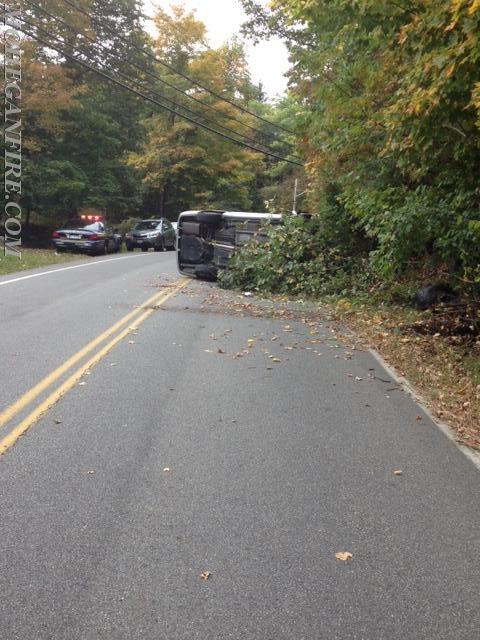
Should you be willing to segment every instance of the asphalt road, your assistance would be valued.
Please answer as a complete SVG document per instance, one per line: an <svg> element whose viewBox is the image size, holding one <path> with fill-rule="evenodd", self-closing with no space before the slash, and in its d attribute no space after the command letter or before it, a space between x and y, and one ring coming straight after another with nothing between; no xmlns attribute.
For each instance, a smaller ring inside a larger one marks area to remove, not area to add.
<svg viewBox="0 0 480 640"><path fill-rule="evenodd" d="M179 279L171 253L101 259L94 264L19 280L14 276L0 278L0 425L0 446L22 423L25 427L0 458L0 639L4 640L473 640L480 637L480 495L478 470L354 339L326 319L281 303L265 304L194 282L177 292L172 288ZM71 376L104 348L106 353L80 377ZM83 354L80 349L106 332L105 338ZM39 419L31 417L43 401L49 407ZM40 380L47 380L40 391L25 396ZM80 353L71 367L61 371L62 363ZM353 554L346 562L335 558L339 551ZM158 300L139 308L156 293Z"/></svg>

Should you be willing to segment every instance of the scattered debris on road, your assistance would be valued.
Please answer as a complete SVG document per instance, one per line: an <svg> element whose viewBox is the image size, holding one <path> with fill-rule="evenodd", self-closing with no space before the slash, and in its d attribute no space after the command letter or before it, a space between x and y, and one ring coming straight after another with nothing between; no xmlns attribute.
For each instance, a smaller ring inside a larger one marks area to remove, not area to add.
<svg viewBox="0 0 480 640"><path fill-rule="evenodd" d="M203 571L200 575L200 579L201 579L205 581L209 580L212 574L208 571Z"/></svg>

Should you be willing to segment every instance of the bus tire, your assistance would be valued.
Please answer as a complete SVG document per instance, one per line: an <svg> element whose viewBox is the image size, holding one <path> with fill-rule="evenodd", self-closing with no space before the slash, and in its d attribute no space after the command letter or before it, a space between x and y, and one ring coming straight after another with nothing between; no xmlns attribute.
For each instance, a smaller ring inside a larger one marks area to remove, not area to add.
<svg viewBox="0 0 480 640"><path fill-rule="evenodd" d="M198 222L201 223L217 227L221 225L223 218L223 214L218 212L199 212L196 216Z"/></svg>

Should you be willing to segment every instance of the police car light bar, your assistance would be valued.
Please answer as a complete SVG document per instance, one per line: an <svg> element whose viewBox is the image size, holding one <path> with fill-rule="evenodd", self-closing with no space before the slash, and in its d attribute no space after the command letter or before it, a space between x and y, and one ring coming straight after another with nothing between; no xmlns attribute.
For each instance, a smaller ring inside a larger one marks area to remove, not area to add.
<svg viewBox="0 0 480 640"><path fill-rule="evenodd" d="M80 216L82 220L88 220L99 221L103 220L103 216L97 215L82 215Z"/></svg>

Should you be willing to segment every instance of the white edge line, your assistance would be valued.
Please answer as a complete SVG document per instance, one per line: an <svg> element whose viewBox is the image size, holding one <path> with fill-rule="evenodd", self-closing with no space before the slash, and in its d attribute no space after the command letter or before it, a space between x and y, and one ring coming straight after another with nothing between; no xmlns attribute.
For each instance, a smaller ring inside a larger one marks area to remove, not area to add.
<svg viewBox="0 0 480 640"><path fill-rule="evenodd" d="M0 281L0 286L2 286L16 282L64 271L69 270L101 264L104 264L108 262L127 259L133 258L144 257L149 254L138 254L131 256L125 256L113 258L102 260L93 261L71 266L54 269L38 273L31 274L4 281Z"/></svg>
<svg viewBox="0 0 480 640"><path fill-rule="evenodd" d="M387 363L379 353L371 348L367 350L374 358L386 371L403 389L421 407L424 412L430 419L440 430L455 446L460 452L464 455L480 470L480 453L472 449L465 445L460 444L455 437L451 427L437 418L428 407L426 401L413 387L407 379L399 375L393 367Z"/></svg>

